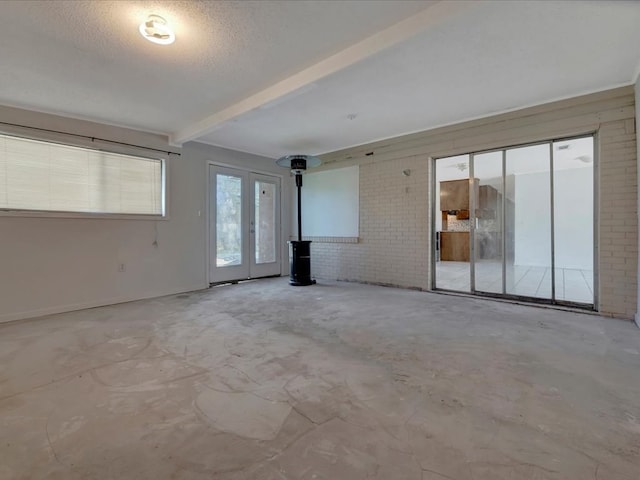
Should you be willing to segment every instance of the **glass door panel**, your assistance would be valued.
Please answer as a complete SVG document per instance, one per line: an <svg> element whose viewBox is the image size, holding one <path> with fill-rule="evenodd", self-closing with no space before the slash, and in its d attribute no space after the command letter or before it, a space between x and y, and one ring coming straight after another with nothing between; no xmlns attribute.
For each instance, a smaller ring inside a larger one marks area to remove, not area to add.
<svg viewBox="0 0 640 480"><path fill-rule="evenodd" d="M256 264L273 263L276 259L276 219L275 214L276 208L275 193L276 189L274 184L264 182L256 181L254 185L255 197L255 234L254 238L255 258Z"/></svg>
<svg viewBox="0 0 640 480"><path fill-rule="evenodd" d="M210 191L210 281L216 282L249 278L248 241L246 223L248 222L246 194L247 173L239 170L213 166L210 169L209 185Z"/></svg>
<svg viewBox="0 0 640 480"><path fill-rule="evenodd" d="M435 215L436 237L435 288L457 291L471 292L470 277L470 194L469 170L470 160L469 154L444 158L435 160Z"/></svg>
<svg viewBox="0 0 640 480"><path fill-rule="evenodd" d="M242 255L242 242L243 238L242 225L242 178L231 175L217 174L216 179L217 200L216 209L216 266L221 267L241 265L243 260Z"/></svg>
<svg viewBox="0 0 640 480"><path fill-rule="evenodd" d="M475 221L474 225L475 279L475 290L480 292L503 293L503 282L502 227L503 217L502 213L503 187L503 150L473 155L474 176L477 180L478 186L475 190Z"/></svg>
<svg viewBox="0 0 640 480"><path fill-rule="evenodd" d="M556 300L592 304L594 300L593 287L594 244L593 231L594 218L593 171L594 152L593 137L587 137L555 142L553 144L554 230L554 250L555 258L554 267Z"/></svg>
<svg viewBox="0 0 640 480"><path fill-rule="evenodd" d="M506 294L547 299L552 299L551 204L550 167L550 143L506 150L505 187L505 268Z"/></svg>
<svg viewBox="0 0 640 480"><path fill-rule="evenodd" d="M251 174L251 181L253 185L253 197L251 226L252 242L252 256L251 273L252 277L262 276L279 275L281 271L279 234L280 230L280 178L265 175Z"/></svg>

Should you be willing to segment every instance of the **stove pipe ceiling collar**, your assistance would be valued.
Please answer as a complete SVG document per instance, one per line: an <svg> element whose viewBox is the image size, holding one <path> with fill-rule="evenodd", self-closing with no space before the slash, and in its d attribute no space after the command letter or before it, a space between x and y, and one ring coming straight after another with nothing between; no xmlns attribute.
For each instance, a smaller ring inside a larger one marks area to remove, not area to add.
<svg viewBox="0 0 640 480"><path fill-rule="evenodd" d="M307 168L312 168L321 165L321 160L317 157L309 155L298 154L297 154L283 156L276 161L278 166L289 168L294 175L302 175Z"/></svg>

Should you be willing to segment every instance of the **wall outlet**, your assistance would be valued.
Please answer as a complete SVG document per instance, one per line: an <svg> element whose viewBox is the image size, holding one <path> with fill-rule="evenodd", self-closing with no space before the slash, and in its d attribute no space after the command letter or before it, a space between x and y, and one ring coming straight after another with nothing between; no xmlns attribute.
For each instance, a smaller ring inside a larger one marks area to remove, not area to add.
<svg viewBox="0 0 640 480"><path fill-rule="evenodd" d="M125 272L126 270L126 265L124 263L120 263L119 265L118 263L118 272Z"/></svg>

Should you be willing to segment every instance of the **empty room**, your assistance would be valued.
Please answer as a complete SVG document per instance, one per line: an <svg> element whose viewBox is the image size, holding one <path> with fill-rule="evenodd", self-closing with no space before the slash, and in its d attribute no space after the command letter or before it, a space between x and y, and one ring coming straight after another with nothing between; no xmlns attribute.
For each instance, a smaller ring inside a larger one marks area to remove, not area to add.
<svg viewBox="0 0 640 480"><path fill-rule="evenodd" d="M637 119L640 115L640 2L632 1L241 0L237 1L7 0L0 4L0 479L357 480L638 480L640 476L640 418L639 215Z"/></svg>

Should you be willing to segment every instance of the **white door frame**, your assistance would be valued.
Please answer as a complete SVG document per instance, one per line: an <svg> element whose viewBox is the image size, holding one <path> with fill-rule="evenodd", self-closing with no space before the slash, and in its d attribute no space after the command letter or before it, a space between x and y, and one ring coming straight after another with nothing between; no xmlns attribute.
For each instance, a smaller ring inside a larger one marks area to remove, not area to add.
<svg viewBox="0 0 640 480"><path fill-rule="evenodd" d="M278 237L279 247L277 253L279 257L279 263L280 267L278 275L283 275L283 271L288 273L288 247L284 240L289 238L289 234L285 227L286 222L282 221L285 217L284 213L285 209L282 200L287 196L282 194L285 186L282 174L220 162L210 160L205 163L205 173L204 177L206 184L206 191L205 222L206 226L205 231L205 238L206 280L208 285L215 281L211 276L210 261L211 263L211 240L212 242L211 223L212 190L210 187L210 173L213 167L225 168L245 172L248 179L251 174L264 175L277 178L279 181L278 204L279 208L277 210L279 224Z"/></svg>
<svg viewBox="0 0 640 480"><path fill-rule="evenodd" d="M216 247L216 223L214 219L217 202L217 175L226 175L240 179L241 183L240 200L240 222L239 227L241 234L240 250L241 256L241 265L228 265L220 267L216 266L217 258L215 251L209 255L208 268L209 274L214 282L223 282L250 278L250 258L251 236L249 222L250 210L249 181L249 173L243 170L215 165L209 168L208 182L210 205L208 226L210 243L208 247L210 251Z"/></svg>

